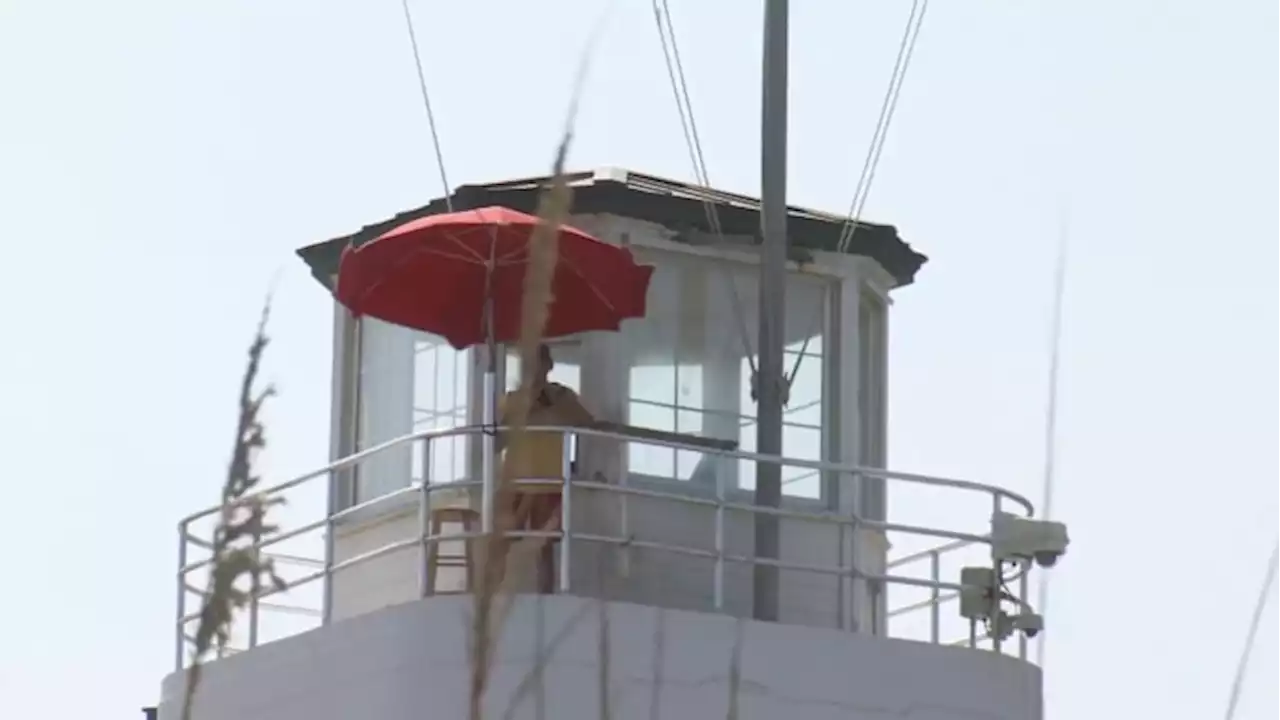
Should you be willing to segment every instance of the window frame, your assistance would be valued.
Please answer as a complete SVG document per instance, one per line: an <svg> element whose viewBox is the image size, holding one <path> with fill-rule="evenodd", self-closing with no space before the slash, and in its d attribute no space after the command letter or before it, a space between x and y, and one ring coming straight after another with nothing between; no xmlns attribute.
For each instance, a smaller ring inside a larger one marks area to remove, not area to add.
<svg viewBox="0 0 1280 720"><path fill-rule="evenodd" d="M787 281L803 280L818 283L822 307L820 325L824 352L815 358L807 357L803 362L820 361L821 391L820 424L783 422L787 426L819 430L819 460L838 464L842 445L839 433L839 403L832 393L838 391L841 366L837 306L847 277L839 271L811 270L798 271L788 267ZM710 253L703 249L657 243L643 243L637 259L652 263L678 263L683 260L697 262L728 263L730 273L758 269L758 260L748 255L728 257ZM675 402L668 404L632 397L631 386L632 356L625 351L620 358L620 372L625 381L618 385L619 401L629 417L631 403L671 409L673 413L694 412L705 416L734 417L739 421L755 419L742 412L741 400L735 400L736 411L693 407ZM821 509L836 502L838 477L824 479L821 470L819 474L818 497L783 493L784 505L797 505L804 508ZM622 468L633 480L667 489L696 487L696 483L673 476L663 477L633 472L629 457L624 460ZM737 462L733 462L728 470L730 481L727 491L740 497L752 496L753 490L743 488ZM792 364L788 362L786 368L789 373Z"/></svg>

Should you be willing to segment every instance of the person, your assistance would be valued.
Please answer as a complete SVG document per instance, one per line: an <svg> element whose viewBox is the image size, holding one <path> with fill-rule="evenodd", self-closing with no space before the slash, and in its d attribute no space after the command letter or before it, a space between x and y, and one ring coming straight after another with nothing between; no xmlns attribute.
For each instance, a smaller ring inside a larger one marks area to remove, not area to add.
<svg viewBox="0 0 1280 720"><path fill-rule="evenodd" d="M506 486L507 507L498 509L509 513L505 526L512 530L559 530L565 468L565 437L561 432L529 431L520 443L513 445L505 438L500 437L502 479ZM537 351L537 362L530 389L528 426L586 426L596 421L572 389L548 379L555 360L548 345L540 344ZM538 593L549 594L555 590L553 542L549 541L541 545L537 566ZM498 407L499 424L507 425L514 419L507 417L518 391L505 394Z"/></svg>

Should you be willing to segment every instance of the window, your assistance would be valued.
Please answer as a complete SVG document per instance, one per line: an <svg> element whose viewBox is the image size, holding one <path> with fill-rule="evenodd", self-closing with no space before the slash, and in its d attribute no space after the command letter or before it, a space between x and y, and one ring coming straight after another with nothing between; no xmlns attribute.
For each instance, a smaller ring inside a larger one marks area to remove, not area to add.
<svg viewBox="0 0 1280 720"><path fill-rule="evenodd" d="M643 258L658 267L651 282L647 317L623 326L629 362L627 423L667 431L736 440L742 450L754 451L756 438L755 403L750 394L751 372L745 351L757 349L758 287L756 267L655 251L652 258ZM797 371L785 417L783 455L815 461L825 457L823 391L826 363L823 342L831 282L817 276L794 273L788 277L786 371ZM629 450L628 471L639 475L699 481L721 471L731 486L754 489L755 462L728 462L711 468L708 455L632 443ZM784 467L784 494L820 498L823 484L820 472ZM803 338L813 335L806 347Z"/></svg>
<svg viewBox="0 0 1280 720"><path fill-rule="evenodd" d="M702 366L672 362L647 366L632 366L628 385L632 388L628 404L629 424L683 434L702 435L703 429ZM684 480L690 479L702 457L701 453L676 450L650 445L635 443L630 448L629 470L640 474Z"/></svg>
<svg viewBox="0 0 1280 720"><path fill-rule="evenodd" d="M576 341L549 342L554 360L554 367L549 375L549 380L570 388L581 394L581 370L580 359L581 347ZM520 362L521 358L518 349L508 345L506 352L505 381L505 390L509 392L515 389L519 384L521 376Z"/></svg>
<svg viewBox="0 0 1280 720"><path fill-rule="evenodd" d="M722 319L707 316L717 308L709 299L719 288L707 286L715 282L706 262L665 254L656 260L657 269L651 282L646 317L626 324L623 329L630 366L628 373L627 423L634 426L697 436L733 437L724 430L731 425L712 415L729 416L733 407L707 402L716 398L716 384L725 382L707 369L725 366ZM636 442L628 446L628 471L643 476L683 480L692 480L704 464L704 454Z"/></svg>
<svg viewBox="0 0 1280 720"><path fill-rule="evenodd" d="M453 349L441 338L367 317L361 319L357 450L363 450L416 431L457 427L468 423L470 353ZM359 503L407 486L423 477L422 456L416 444L406 444L379 453L361 462L356 471L355 502ZM434 441L431 448L430 479L436 483L465 477L467 438L462 436Z"/></svg>
<svg viewBox="0 0 1280 720"><path fill-rule="evenodd" d="M442 338L424 333L414 333L414 391L413 428L414 432L455 428L467 425L469 416L471 360L469 352L456 350ZM448 482L464 479L467 474L467 456L468 436L460 435L432 441L429 478L433 482ZM420 452L414 454L412 476L416 480L422 479L422 460Z"/></svg>
<svg viewBox="0 0 1280 720"><path fill-rule="evenodd" d="M784 350L784 367L789 376L794 371L789 401L783 412L782 455L788 458L817 461L823 458L823 373L822 336L814 336L805 348L803 341L792 343ZM751 395L749 362L743 359L741 371L744 381L740 390L740 402L744 410L739 432L740 447L746 451L755 452L757 436L756 404ZM784 466L782 470L782 487L784 495L816 499L822 497L821 473L816 470ZM752 461L739 461L738 484L741 489L755 490L756 463Z"/></svg>

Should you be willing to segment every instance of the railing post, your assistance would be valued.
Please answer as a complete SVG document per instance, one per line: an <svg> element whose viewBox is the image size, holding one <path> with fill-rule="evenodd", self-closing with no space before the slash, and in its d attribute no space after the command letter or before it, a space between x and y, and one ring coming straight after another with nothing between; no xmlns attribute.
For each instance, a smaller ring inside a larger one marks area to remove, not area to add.
<svg viewBox="0 0 1280 720"><path fill-rule="evenodd" d="M187 563L187 521L183 520L178 526L179 534L177 581L177 597L176 602L177 614L175 646L175 671L182 670L184 663L185 637L186 594L185 579L185 567Z"/></svg>
<svg viewBox="0 0 1280 720"><path fill-rule="evenodd" d="M725 530L724 526L725 510L725 493L724 462L719 460L716 464L715 483L715 494L716 500L714 526L714 545L715 551L713 589L713 595L714 609L718 612L723 610L724 578Z"/></svg>
<svg viewBox="0 0 1280 720"><path fill-rule="evenodd" d="M1025 607L1029 593L1029 576L1032 566L1032 561L1024 561L1025 565L1019 579L1019 589L1018 593L1020 604ZM1019 658L1023 660L1027 660L1027 651L1028 639L1026 633L1020 631L1019 636Z"/></svg>
<svg viewBox="0 0 1280 720"><path fill-rule="evenodd" d="M250 586L249 613L248 648L253 649L257 646L260 604L259 595L261 591L260 573L256 571L252 573ZM253 536L253 553L256 564L260 560L261 554L260 545L262 538L260 533L255 532Z"/></svg>
<svg viewBox="0 0 1280 720"><path fill-rule="evenodd" d="M937 584L940 580L940 554L936 549L929 552L930 566L930 577L934 585L930 590L931 642L937 644L940 640L940 590Z"/></svg>
<svg viewBox="0 0 1280 720"><path fill-rule="evenodd" d="M630 577L631 562L631 537L629 507L629 494L624 490L629 484L629 469L623 464L620 472L619 485L624 491L620 493L619 501L620 507L620 525L621 533L624 543L620 550L620 557L619 576L624 577ZM624 458L629 456L631 443L627 443L622 453ZM615 438L615 442L622 442Z"/></svg>
<svg viewBox="0 0 1280 720"><path fill-rule="evenodd" d="M558 591L566 594L570 589L571 567L571 528L572 502L572 461L571 444L574 436L568 432L564 432L563 437L562 468L563 485L561 511L561 536Z"/></svg>
<svg viewBox="0 0 1280 720"><path fill-rule="evenodd" d="M1002 575L1002 561L996 560L993 564L992 585L990 589L991 597L991 606L990 610L992 650L998 654L1002 654L1002 639L1000 630L1003 625L1001 617ZM993 493L993 519L1003 510L999 493Z"/></svg>
<svg viewBox="0 0 1280 720"><path fill-rule="evenodd" d="M495 379L493 373L485 372L483 376L483 393L481 452L482 495L481 500L481 517L482 531L487 535L495 530L495 504L498 485L496 475L496 443L497 429L494 415L495 407ZM490 356L486 361L492 364L495 360ZM492 349L485 352L492 353Z"/></svg>
<svg viewBox="0 0 1280 720"><path fill-rule="evenodd" d="M333 516L338 510L340 478L339 472L350 472L350 470L330 471L328 478L328 501L323 529L324 535L324 555L323 560L321 626L327 625L332 621L333 605L333 569L335 558L335 544ZM356 497L353 491L353 502ZM355 477L353 471L350 476Z"/></svg>
<svg viewBox="0 0 1280 720"><path fill-rule="evenodd" d="M837 629L846 631L848 624L845 599L847 583L843 573L836 576L836 601ZM845 523L841 522L837 526L837 536L838 548L837 557L841 567L845 567L846 551L846 537L847 529Z"/></svg>
<svg viewBox="0 0 1280 720"><path fill-rule="evenodd" d="M851 482L850 524L849 539L850 570L848 599L849 627L850 631L857 633L861 631L862 623L859 613L861 604L860 599L865 596L865 584L862 579L860 545L862 523L862 477L856 470L848 476ZM876 629L872 626L872 635Z"/></svg>
<svg viewBox="0 0 1280 720"><path fill-rule="evenodd" d="M431 529L431 491L430 487L431 467L431 438L423 437L421 451L422 473L419 501L419 543L420 555L419 578L419 597L423 599L434 592L431 581L432 572L431 551L432 544L437 541L429 537ZM469 538L463 543L472 543Z"/></svg>

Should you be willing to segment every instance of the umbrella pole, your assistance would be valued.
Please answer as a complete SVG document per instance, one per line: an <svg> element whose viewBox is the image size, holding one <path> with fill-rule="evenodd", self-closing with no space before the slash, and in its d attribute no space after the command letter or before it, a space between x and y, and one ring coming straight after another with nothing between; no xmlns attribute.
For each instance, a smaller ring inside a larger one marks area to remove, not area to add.
<svg viewBox="0 0 1280 720"><path fill-rule="evenodd" d="M482 531L487 534L494 530L494 512L496 491L495 472L495 434L497 397L496 392L496 346L493 317L492 296L487 293L485 303L485 317L487 341L487 351L486 368L483 378L483 409L482 413L484 430L482 434L482 506L481 511Z"/></svg>

